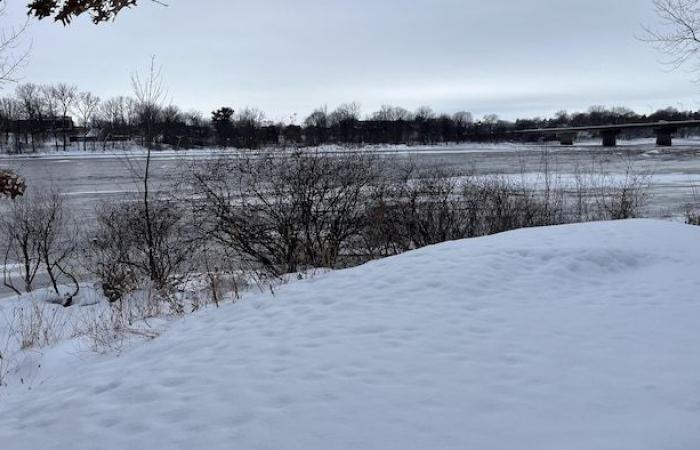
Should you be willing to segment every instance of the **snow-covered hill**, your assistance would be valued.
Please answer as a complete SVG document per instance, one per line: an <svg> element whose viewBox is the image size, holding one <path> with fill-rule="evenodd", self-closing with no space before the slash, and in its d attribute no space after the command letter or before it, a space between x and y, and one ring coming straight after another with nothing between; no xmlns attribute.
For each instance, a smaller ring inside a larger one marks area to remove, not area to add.
<svg viewBox="0 0 700 450"><path fill-rule="evenodd" d="M71 352L69 342L46 352L41 381L28 390L14 389L0 400L0 447L8 450L51 449L276 449L323 450L330 449L617 450L700 449L700 227L644 220L523 230L490 237L443 244L286 286L272 295L251 295L240 303L195 314L171 325L160 338L140 345L118 356Z"/></svg>

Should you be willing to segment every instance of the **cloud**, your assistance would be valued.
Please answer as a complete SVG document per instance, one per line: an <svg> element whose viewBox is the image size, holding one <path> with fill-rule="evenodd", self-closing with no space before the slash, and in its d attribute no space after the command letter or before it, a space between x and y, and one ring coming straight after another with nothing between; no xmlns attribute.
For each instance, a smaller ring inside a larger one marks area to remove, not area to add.
<svg viewBox="0 0 700 450"><path fill-rule="evenodd" d="M257 105L273 116L304 115L317 105L357 100L367 112L384 103L398 103L410 108L426 103L438 110L468 109L501 113L504 117L583 107L593 103L665 106L664 102L694 104L695 87L684 72L667 73L659 66L657 55L645 44L633 39L641 24L655 21L650 7L640 0L491 0L487 2L472 0L359 0L352 2L337 0L262 0L254 2L238 0L170 0L167 9L147 2L123 14L116 23L97 27L83 19L66 28L44 21L33 26L34 51L24 79L42 83L68 81L103 96L128 93L130 72L146 65L153 53L163 65L173 100L185 108L193 107L208 111L220 105ZM24 2L12 2L9 16L19 21L24 19Z"/></svg>

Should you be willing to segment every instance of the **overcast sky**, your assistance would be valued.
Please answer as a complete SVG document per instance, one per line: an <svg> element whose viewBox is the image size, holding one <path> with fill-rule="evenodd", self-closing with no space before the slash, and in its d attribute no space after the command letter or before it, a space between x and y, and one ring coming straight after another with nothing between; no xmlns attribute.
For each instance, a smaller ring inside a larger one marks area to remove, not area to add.
<svg viewBox="0 0 700 450"><path fill-rule="evenodd" d="M185 109L196 108L206 113L219 106L258 106L272 119L283 120L296 113L300 119L318 105L358 101L366 114L387 103L413 109L426 103L439 112L471 111L477 116L495 112L505 118L553 114L557 109L582 110L593 104L624 105L645 113L662 106L699 109L700 87L692 83L693 75L683 71L669 72L654 49L636 39L642 25L656 22L650 0L185 0L167 0L168 8L142 0L139 7L123 13L116 22L95 27L86 16L67 28L51 22L33 22L30 32L34 43L31 58L23 73L24 80L38 83L69 82L104 97L129 93L129 76L132 71L146 68L153 53L161 64L172 101ZM22 21L27 0L9 0L7 23Z"/></svg>

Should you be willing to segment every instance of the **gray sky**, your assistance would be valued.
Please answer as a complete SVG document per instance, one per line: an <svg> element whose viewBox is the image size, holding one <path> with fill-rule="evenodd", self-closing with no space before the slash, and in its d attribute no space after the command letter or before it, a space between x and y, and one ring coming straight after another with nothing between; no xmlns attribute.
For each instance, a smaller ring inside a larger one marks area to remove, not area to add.
<svg viewBox="0 0 700 450"><path fill-rule="evenodd" d="M115 23L95 27L86 17L66 28L50 22L33 23L30 32L34 43L31 59L23 74L24 80L39 83L70 82L104 97L129 93L129 76L132 71L146 68L153 53L163 67L165 80L174 103L186 109L195 108L207 113L218 106L258 106L273 120L287 119L296 112L301 119L318 105L358 101L366 114L387 103L413 109L425 103L440 111L470 110L477 116L494 112L505 118L551 114L560 109L581 110L593 104L629 106L642 113L665 106L699 109L699 89L687 71L671 72L659 63L660 55L648 45L635 39L644 24L656 22L650 0L220 0L167 0L169 8L141 0L142 6L122 14ZM10 0L6 22L22 21L26 0Z"/></svg>

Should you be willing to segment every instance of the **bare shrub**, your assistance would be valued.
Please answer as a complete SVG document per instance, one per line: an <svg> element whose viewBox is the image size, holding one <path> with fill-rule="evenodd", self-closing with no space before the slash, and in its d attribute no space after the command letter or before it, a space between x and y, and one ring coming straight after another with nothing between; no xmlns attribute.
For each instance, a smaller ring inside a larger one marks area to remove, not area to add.
<svg viewBox="0 0 700 450"><path fill-rule="evenodd" d="M147 150L144 162L126 157L123 161L132 173L132 179L139 192L128 201L114 204L105 204L99 207L97 213L97 224L92 241L91 251L93 263L91 271L101 282L104 294L110 302L120 301L128 294L134 292L141 283L148 281L174 308L182 309L171 293L174 287L189 274L189 263L195 260L196 236L188 225L189 214L177 204L172 195L162 194L152 185L151 168L153 159L152 150L156 146L157 120L162 111L166 93L162 80L161 70L156 68L153 56L149 72L143 77L136 73L132 74L132 86L136 99L135 104L138 120L144 129Z"/></svg>
<svg viewBox="0 0 700 450"><path fill-rule="evenodd" d="M366 229L366 243L374 242L368 250L380 247L384 253L395 253L464 237L468 234L469 220L460 197L459 180L446 172L436 169L421 171L411 164L399 169L398 175L376 191L372 208L369 212L372 225Z"/></svg>
<svg viewBox="0 0 700 450"><path fill-rule="evenodd" d="M8 352L4 349L0 349L0 388L6 385L6 379L10 369L10 365L9 356Z"/></svg>
<svg viewBox="0 0 700 450"><path fill-rule="evenodd" d="M700 197L698 193L698 187L693 183L692 190L693 203L688 205L686 211L685 218L687 224L694 225L700 225L700 208L698 207L700 204Z"/></svg>
<svg viewBox="0 0 700 450"><path fill-rule="evenodd" d="M65 307L72 306L74 298L80 293L80 285L77 278L76 259L79 253L81 241L77 225L67 213L60 194L55 192L37 200L35 231L38 242L39 256L54 292L60 297L61 304ZM66 281L71 284L72 290L65 292L60 288Z"/></svg>
<svg viewBox="0 0 700 450"><path fill-rule="evenodd" d="M390 158L377 159L361 153L334 155L295 151L282 154L259 154L219 160L193 174L195 220L204 238L218 245L247 268L262 268L274 277L314 267L338 268L446 241L486 235L526 227L543 226L587 220L618 219L638 216L647 196L645 178L629 170L623 178L613 178L603 173L594 173L589 178L577 177L573 190L562 185L545 154L536 183L499 177L463 175L440 168L422 168Z"/></svg>
<svg viewBox="0 0 700 450"><path fill-rule="evenodd" d="M72 336L67 310L59 306L48 304L37 299L31 298L17 306L13 306L4 310L0 309L0 389L7 384L9 375L19 368L22 360L19 356L24 350L43 348L53 345L66 337Z"/></svg>
<svg viewBox="0 0 700 450"><path fill-rule="evenodd" d="M34 281L39 270L41 263L35 221L36 211L30 201L13 202L9 212L0 218L0 224L5 240L4 244L5 252L3 263L3 285L21 296L21 289L30 293L34 288ZM16 286L15 281L19 277L23 286Z"/></svg>
<svg viewBox="0 0 700 450"><path fill-rule="evenodd" d="M189 282L190 286L184 285L183 289L193 289L200 294L200 299L192 304L193 311L211 302L218 308L222 302L229 298L234 301L240 299L241 291L250 287L250 283L246 280L245 273L241 268L236 266L237 258L227 252L225 248L215 242L203 240L201 242L202 247L199 256L198 266L203 272Z"/></svg>
<svg viewBox="0 0 700 450"><path fill-rule="evenodd" d="M473 180L465 184L463 194L470 216L470 228L469 237L493 234L520 228L553 225L563 222L563 215L561 198L562 192L547 185L540 193L536 188L504 179L490 177Z"/></svg>
<svg viewBox="0 0 700 450"><path fill-rule="evenodd" d="M6 240L4 244L6 250L3 262L3 284L19 295L21 288L26 292L34 291L36 278L40 269L44 270L50 282L50 286L63 306L70 306L80 289L76 273L75 263L80 241L76 225L65 210L60 192L33 194L13 202L9 213L0 218L0 225ZM62 288L67 281L73 287L69 292ZM15 278L21 278L22 288L15 286Z"/></svg>
<svg viewBox="0 0 700 450"><path fill-rule="evenodd" d="M409 166L385 188L376 191L373 208L370 212L372 226L366 230L366 242L370 253L384 256L447 241L479 236L520 228L556 224L563 220L561 212L561 193L548 190L539 194L535 189L504 179L493 177L458 176L442 169L419 169Z"/></svg>
<svg viewBox="0 0 700 450"><path fill-rule="evenodd" d="M5 314L1 308L0 311L0 319L4 319L1 325L4 330L4 333L0 333L0 389L7 384L7 377L15 362L13 357L14 349L13 341L16 335L16 315L14 311L9 315Z"/></svg>
<svg viewBox="0 0 700 450"><path fill-rule="evenodd" d="M639 217L641 207L646 203L646 199L648 195L646 188L647 183L644 176L632 174L628 172L623 179L612 185L612 192L605 193L598 198L599 203L599 209L604 219L619 220Z"/></svg>
<svg viewBox="0 0 700 450"><path fill-rule="evenodd" d="M127 327L122 316L117 308L113 307L99 313L94 313L84 318L81 324L81 333L87 338L91 350L98 353L106 353L112 351L119 351L123 347L127 334Z"/></svg>
<svg viewBox="0 0 700 450"><path fill-rule="evenodd" d="M16 328L14 329L15 336L19 343L19 347L22 349L47 347L54 344L64 337L68 322L67 317L60 308L37 301L33 301L30 306L20 306L14 310Z"/></svg>
<svg viewBox="0 0 700 450"><path fill-rule="evenodd" d="M128 240L133 238L129 227L130 214L122 214L125 212L129 213L128 206L104 204L98 210L95 227L92 237L90 248L91 258L90 272L100 281L103 293L109 302L116 302L122 299L127 294L136 290L138 285L138 278L136 270L131 266L132 250Z"/></svg>
<svg viewBox="0 0 700 450"><path fill-rule="evenodd" d="M575 176L574 201L570 201L572 214L571 221L612 220L619 220L640 217L649 199L650 176L648 174L635 172L629 163L623 175L617 177L605 171L600 165L595 164L588 172L577 171Z"/></svg>
<svg viewBox="0 0 700 450"><path fill-rule="evenodd" d="M196 245L189 230L185 212L173 202L162 200L148 202L148 214L146 214L144 202L137 201L102 205L98 210L96 226L91 243L92 266L91 271L101 283L104 294L111 303L121 300L125 295L135 291L144 280L149 280L157 290L167 290L187 274L189 268L187 264L192 260Z"/></svg>
<svg viewBox="0 0 700 450"><path fill-rule="evenodd" d="M193 184L197 198L204 200L195 204L197 220L203 234L217 243L241 256L243 262L259 267L276 276L287 273L293 273L308 267L338 267L340 258L347 245L368 225L365 209L366 190L371 189L377 178L377 171L374 158L365 154L352 154L332 156L294 151L283 155L263 154L232 159L221 159L194 174Z"/></svg>
<svg viewBox="0 0 700 450"><path fill-rule="evenodd" d="M155 290L147 286L126 296L119 302L111 303L105 308L93 309L85 312L79 324L78 334L86 337L92 351L102 353L121 350L130 338L140 338L153 339L159 336L160 332L149 325L149 320L154 319L163 314L162 302Z"/></svg>

